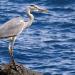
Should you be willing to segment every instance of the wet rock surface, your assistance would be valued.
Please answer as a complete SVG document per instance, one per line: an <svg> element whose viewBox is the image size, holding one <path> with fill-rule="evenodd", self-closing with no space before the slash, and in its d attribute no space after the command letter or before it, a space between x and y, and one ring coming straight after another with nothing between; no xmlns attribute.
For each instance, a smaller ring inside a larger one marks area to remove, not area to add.
<svg viewBox="0 0 75 75"><path fill-rule="evenodd" d="M16 64L14 68L13 64L1 64L0 67L0 75L44 75L41 73L35 72L28 69L24 67L22 67L24 66L20 64ZM15 67L16 67L16 68L15 69Z"/></svg>

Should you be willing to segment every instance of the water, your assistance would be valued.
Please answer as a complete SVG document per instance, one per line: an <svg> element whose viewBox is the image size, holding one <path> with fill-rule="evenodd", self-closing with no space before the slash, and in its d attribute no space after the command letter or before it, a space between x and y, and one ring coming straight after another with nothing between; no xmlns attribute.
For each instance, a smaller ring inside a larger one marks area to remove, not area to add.
<svg viewBox="0 0 75 75"><path fill-rule="evenodd" d="M35 21L33 23L31 27L26 30L24 30L22 34L19 36L18 37L15 43L14 51L14 55L15 59L18 63L20 63L33 70L42 72L46 75L75 75L75 1L73 0L0 0L0 24L2 24L9 20L10 19L17 16L21 16L26 20L27 18L25 13L24 10L25 7L30 4L36 4L44 7L48 9L49 10L49 14L34 13L35 17ZM8 63L10 58L9 58L7 46L8 46L8 41L4 40L0 40L0 63Z"/></svg>

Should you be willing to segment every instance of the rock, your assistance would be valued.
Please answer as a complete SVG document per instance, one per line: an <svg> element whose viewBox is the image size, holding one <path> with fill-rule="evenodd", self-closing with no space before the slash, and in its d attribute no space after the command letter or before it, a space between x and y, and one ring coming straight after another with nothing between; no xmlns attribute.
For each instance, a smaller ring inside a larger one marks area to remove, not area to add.
<svg viewBox="0 0 75 75"><path fill-rule="evenodd" d="M36 72L26 69L28 68L23 67L23 65L19 64L14 65L16 66L16 68L12 65L14 64L1 64L0 67L0 75L44 75L41 73Z"/></svg>

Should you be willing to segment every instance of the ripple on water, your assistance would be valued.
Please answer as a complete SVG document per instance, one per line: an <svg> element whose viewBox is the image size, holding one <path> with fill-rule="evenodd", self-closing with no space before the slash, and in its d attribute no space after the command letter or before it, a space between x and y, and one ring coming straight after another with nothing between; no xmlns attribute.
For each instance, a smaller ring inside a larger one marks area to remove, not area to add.
<svg viewBox="0 0 75 75"><path fill-rule="evenodd" d="M31 69L45 73L43 74L46 75L75 75L75 43L74 45L75 41L75 8L75 1L73 0L58 0L60 1L54 0L34 0L36 1L30 0L0 0L0 24L1 24L5 22L14 17L22 15L21 16L25 19L27 19L27 17L24 11L27 5L35 3L34 4L45 6L44 7L49 9L49 13L45 14L37 13L33 13L36 18L35 19L32 26L28 29L23 31L23 33L19 36L18 36L16 41L15 43L14 52L14 56L16 61L25 65ZM7 46L8 46L8 42L1 40L0 43L0 63L7 63L10 58L9 58Z"/></svg>

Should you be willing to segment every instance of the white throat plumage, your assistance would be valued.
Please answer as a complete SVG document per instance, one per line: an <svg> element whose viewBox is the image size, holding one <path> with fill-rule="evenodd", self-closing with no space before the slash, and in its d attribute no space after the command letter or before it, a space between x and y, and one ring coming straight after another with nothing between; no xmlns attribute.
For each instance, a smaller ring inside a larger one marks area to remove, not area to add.
<svg viewBox="0 0 75 75"><path fill-rule="evenodd" d="M32 13L31 15L31 11L30 8L27 8L27 14L29 18L28 22L28 26L30 26L34 20L34 17Z"/></svg>

